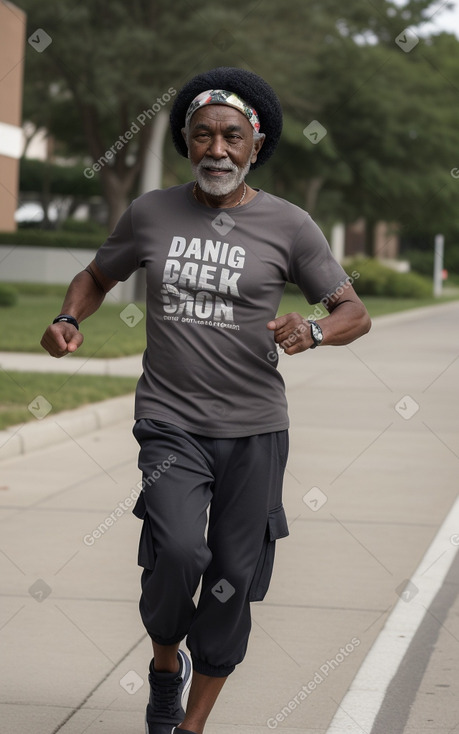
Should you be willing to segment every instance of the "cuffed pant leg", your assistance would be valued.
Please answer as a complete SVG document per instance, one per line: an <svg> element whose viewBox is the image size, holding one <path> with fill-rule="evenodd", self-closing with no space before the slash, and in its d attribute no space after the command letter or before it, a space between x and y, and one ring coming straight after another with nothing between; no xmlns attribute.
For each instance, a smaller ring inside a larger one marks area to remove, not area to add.
<svg viewBox="0 0 459 734"><path fill-rule="evenodd" d="M139 564L145 568L142 574L142 593L139 606L142 620L150 637L159 644L173 644L184 638L189 630L196 608L193 599L201 577L211 560L212 555L205 538L208 507L212 493L213 476L209 466L210 459L200 445L184 432L172 426L151 421L140 421L134 432L140 444L139 466L142 470L144 487L140 504L143 509L143 525L139 548ZM165 457L169 457L166 471L159 472L157 467L165 465Z"/></svg>
<svg viewBox="0 0 459 734"><path fill-rule="evenodd" d="M282 484L288 449L288 433L284 431L239 439L226 439L224 443L220 443L215 463L215 484L209 519L208 544L212 552L212 559L204 574L199 602L187 638L187 643L192 655L195 670L205 675L224 676L229 675L245 656L251 626L250 601L263 598L268 586L273 563L275 538L288 535L282 503ZM282 520L275 528L270 520L275 515ZM251 595L255 585L257 593Z"/></svg>

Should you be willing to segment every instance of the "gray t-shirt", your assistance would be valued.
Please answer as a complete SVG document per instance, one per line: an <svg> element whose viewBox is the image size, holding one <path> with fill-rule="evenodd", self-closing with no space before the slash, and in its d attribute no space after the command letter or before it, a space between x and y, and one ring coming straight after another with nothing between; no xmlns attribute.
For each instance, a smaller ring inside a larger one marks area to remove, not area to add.
<svg viewBox="0 0 459 734"><path fill-rule="evenodd" d="M277 369L277 353L272 331L267 329L266 323L275 318L286 282L296 283L311 304L335 292L348 276L333 257L324 235L306 212L284 200L262 191L244 206L226 209L212 209L196 201L190 183L163 190L156 190L136 198L122 216L112 234L96 253L96 263L107 276L123 282L139 267L146 267L147 293L147 345L143 360L143 373L137 385L135 419L149 418L173 424L192 433L218 438L240 437L281 430L288 428L287 405L283 380Z"/></svg>

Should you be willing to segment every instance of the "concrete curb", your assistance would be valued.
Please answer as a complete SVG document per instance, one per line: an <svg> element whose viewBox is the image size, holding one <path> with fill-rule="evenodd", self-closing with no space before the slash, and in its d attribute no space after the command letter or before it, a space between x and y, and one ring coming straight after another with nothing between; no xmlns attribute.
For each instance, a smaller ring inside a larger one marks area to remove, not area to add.
<svg viewBox="0 0 459 734"><path fill-rule="evenodd" d="M122 377L139 377L142 372L142 354L124 357L106 359L68 355L60 359L53 359L47 354L7 352L0 352L0 368L6 372L11 371L43 373L72 376L76 374L81 375L94 375Z"/></svg>
<svg viewBox="0 0 459 734"><path fill-rule="evenodd" d="M92 432L127 419L133 419L134 409L134 394L127 395L111 399L72 410L62 412L52 416L48 416L38 421L13 426L0 432L0 462L12 458L75 438Z"/></svg>

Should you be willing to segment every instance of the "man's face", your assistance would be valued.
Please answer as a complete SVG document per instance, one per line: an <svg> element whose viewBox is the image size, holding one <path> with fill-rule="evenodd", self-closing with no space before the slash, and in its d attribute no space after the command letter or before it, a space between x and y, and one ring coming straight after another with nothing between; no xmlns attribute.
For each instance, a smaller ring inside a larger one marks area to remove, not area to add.
<svg viewBox="0 0 459 734"><path fill-rule="evenodd" d="M247 118L239 111L229 106L216 104L206 105L195 112L190 121L188 140L188 155L191 162L193 173L202 191L214 196L224 196L237 189L249 171L251 163L255 162L263 140L253 141L253 129Z"/></svg>

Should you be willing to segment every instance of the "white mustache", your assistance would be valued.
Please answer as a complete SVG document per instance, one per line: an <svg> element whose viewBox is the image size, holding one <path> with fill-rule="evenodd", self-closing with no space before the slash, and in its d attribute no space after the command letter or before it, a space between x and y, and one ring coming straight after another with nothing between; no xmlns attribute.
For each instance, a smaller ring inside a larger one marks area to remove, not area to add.
<svg viewBox="0 0 459 734"><path fill-rule="evenodd" d="M237 166L229 165L223 162L217 161L211 162L213 163L207 162L205 163L201 161L198 166L198 169L209 169L227 171L235 172L237 170Z"/></svg>

